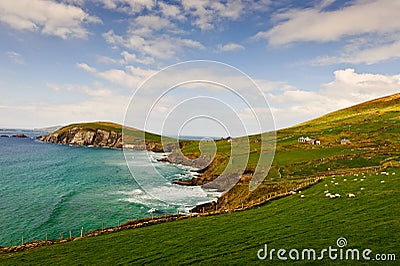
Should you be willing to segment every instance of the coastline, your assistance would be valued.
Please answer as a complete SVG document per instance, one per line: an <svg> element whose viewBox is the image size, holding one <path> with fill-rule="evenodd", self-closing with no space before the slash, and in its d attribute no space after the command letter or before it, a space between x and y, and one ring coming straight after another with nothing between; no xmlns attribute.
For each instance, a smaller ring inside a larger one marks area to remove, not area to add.
<svg viewBox="0 0 400 266"><path fill-rule="evenodd" d="M207 161L211 158L205 156L196 160L190 160L171 148L175 146L169 145L164 151L163 146L156 145L153 143L149 145L124 145L116 147L115 145L94 145L92 144L88 145L82 144L82 141L74 142L75 136L69 140L73 143L64 143L67 141L60 141L55 137L54 133L49 133L51 134L35 137L38 142L49 143L59 145L67 145L73 147L99 148L106 149L111 149L123 151L125 150L140 151L147 151L156 154L162 154L162 156L153 156L152 159L161 162L171 164L189 173L189 179L178 178L170 183L181 186L202 186L205 180L202 176L204 169L207 165ZM206 193L212 195L212 199L206 202L202 202L189 209L189 211L201 209L206 206L211 206L206 209L214 208L222 194L215 189L203 188Z"/></svg>

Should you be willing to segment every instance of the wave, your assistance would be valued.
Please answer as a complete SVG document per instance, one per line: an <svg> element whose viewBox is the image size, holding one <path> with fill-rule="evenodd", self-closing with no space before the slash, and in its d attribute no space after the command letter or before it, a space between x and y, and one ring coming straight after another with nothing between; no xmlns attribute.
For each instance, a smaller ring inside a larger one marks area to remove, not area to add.
<svg viewBox="0 0 400 266"><path fill-rule="evenodd" d="M54 222L62 211L63 209L64 204L78 193L77 191L73 190L72 190L65 193L58 197L58 201L55 203L48 216L38 227L39 229L49 224L54 224Z"/></svg>

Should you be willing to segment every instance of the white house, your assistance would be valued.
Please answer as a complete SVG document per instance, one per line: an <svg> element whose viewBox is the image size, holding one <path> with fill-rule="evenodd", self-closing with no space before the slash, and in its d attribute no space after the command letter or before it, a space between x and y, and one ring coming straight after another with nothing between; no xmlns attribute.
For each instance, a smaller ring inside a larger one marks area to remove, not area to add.
<svg viewBox="0 0 400 266"><path fill-rule="evenodd" d="M314 138L305 137L301 136L303 137L298 138L298 142L301 143L308 143L314 145L321 145L321 142L318 140Z"/></svg>
<svg viewBox="0 0 400 266"><path fill-rule="evenodd" d="M346 140L345 138L341 140L341 143L342 145L351 144L351 141L347 139Z"/></svg>

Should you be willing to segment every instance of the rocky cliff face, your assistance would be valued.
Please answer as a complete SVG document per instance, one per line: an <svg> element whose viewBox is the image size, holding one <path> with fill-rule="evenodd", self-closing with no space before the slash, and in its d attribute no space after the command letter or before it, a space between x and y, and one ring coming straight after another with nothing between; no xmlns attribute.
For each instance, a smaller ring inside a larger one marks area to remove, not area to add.
<svg viewBox="0 0 400 266"><path fill-rule="evenodd" d="M190 166L196 168L200 170L203 170L208 167L208 166L212 161L213 157L211 155L207 154L202 154L199 158L191 159L188 158L183 155L180 151L177 150L173 150L168 156L165 160L175 164L181 164L186 166Z"/></svg>
<svg viewBox="0 0 400 266"><path fill-rule="evenodd" d="M123 148L122 136L122 132L109 131L101 129L94 130L86 129L78 126L66 130L57 132L44 136L40 137L41 141L54 143L59 144L65 144L81 146L111 147L112 148Z"/></svg>
<svg viewBox="0 0 400 266"><path fill-rule="evenodd" d="M176 144L167 144L163 146L161 143L152 141L145 141L145 144L142 140L138 140L136 144L124 144L122 140L122 132L113 131L101 129L96 129L96 130L84 128L80 126L76 126L71 128L63 130L60 130L45 136L38 138L42 141L58 144L82 146L107 147L119 149L124 148L136 150L147 150L157 152L170 152L175 149Z"/></svg>

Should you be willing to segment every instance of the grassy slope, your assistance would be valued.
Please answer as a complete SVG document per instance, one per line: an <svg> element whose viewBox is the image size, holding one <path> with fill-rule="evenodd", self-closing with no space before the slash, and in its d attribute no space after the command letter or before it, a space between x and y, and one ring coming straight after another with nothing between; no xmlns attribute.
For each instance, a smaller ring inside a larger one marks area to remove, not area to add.
<svg viewBox="0 0 400 266"><path fill-rule="evenodd" d="M355 176L329 178L302 192L306 197L301 199L299 194L287 197L250 210L214 216L195 218L130 230L36 249L20 253L0 255L0 265L39 263L44 264L90 264L107 265L132 263L162 265L198 263L206 265L213 264L264 264L268 261L257 261L256 252L266 244L271 248L299 249L312 248L318 251L329 246L336 247L336 238L347 237L348 248L372 249L373 253L394 253L400 256L398 242L400 238L399 204L400 188L400 168L391 168L389 172L396 172L396 175L385 176L372 174L366 176L364 182L359 177L354 181ZM328 199L323 192L327 189L334 193L340 193L344 197L337 199ZM358 196L353 199L345 197L346 193L353 193ZM335 186L331 181L338 182ZM337 265L344 264L339 261ZM274 262L278 262L275 256ZM326 263L332 263L329 259Z"/></svg>
<svg viewBox="0 0 400 266"><path fill-rule="evenodd" d="M359 168L364 167L385 166L399 161L400 151L400 94L378 99L332 113L311 121L292 127L277 131L277 147L272 169L262 185L252 193L248 192L248 182L241 182L225 196L224 202L230 202L230 207L245 205L254 200L266 198L266 195L273 193L281 193L305 184L317 176L329 175L333 172L346 171L355 171ZM230 155L230 144L226 141L217 141L218 156L209 169L205 172L205 176L217 177L223 170ZM250 156L246 171L253 172L257 164L260 148L260 143L255 143L254 139L259 139L260 135L250 136ZM319 146L298 143L297 139L301 136L317 137L323 144ZM196 143L184 147L183 151L189 154L200 154L195 152ZM352 145L340 145L340 139L345 138L352 140ZM221 202L221 207L227 207Z"/></svg>
<svg viewBox="0 0 400 266"><path fill-rule="evenodd" d="M191 262L218 263L234 261L240 263L256 261L255 252L265 243L271 243L274 247L293 248L309 247L322 248L333 245L337 237L346 236L351 247L371 248L376 252L390 252L400 254L398 246L400 228L399 215L399 180L398 175L383 176L371 170L364 181L351 181L355 176L337 177L339 185L335 186L331 183L331 177L305 191L306 198L302 199L297 195L274 201L262 207L243 212L210 217L199 218L159 225L97 237L10 255L1 255L0 258L11 256L10 260L4 260L0 263L19 263L25 261L39 261L64 264L68 262L99 263L110 261L121 262L159 263L163 261L187 263ZM340 171L361 172L361 167L398 165L400 161L400 94L339 111L315 120L277 132L277 153L269 175L261 186L252 193L248 193L247 182L241 182L225 196L231 207L248 203L252 200L265 198L268 193L278 193L305 182L314 176L330 175ZM209 176L218 175L229 156L230 146L225 140L217 143L219 153L215 163L204 173ZM358 196L354 199L343 198L332 200L326 198L322 192L326 189L325 183L333 193L354 193ZM301 135L320 138L324 145L318 146L297 143L297 138ZM257 151L259 143L251 142L252 153L247 169L252 171L258 160ZM183 151L192 156L196 155L197 142L186 142ZM352 145L341 145L336 142L345 137L352 141ZM388 170L400 173L400 168ZM251 141L260 136L251 136ZM361 186L366 187L365 191L360 190ZM385 177L385 183L379 183Z"/></svg>

